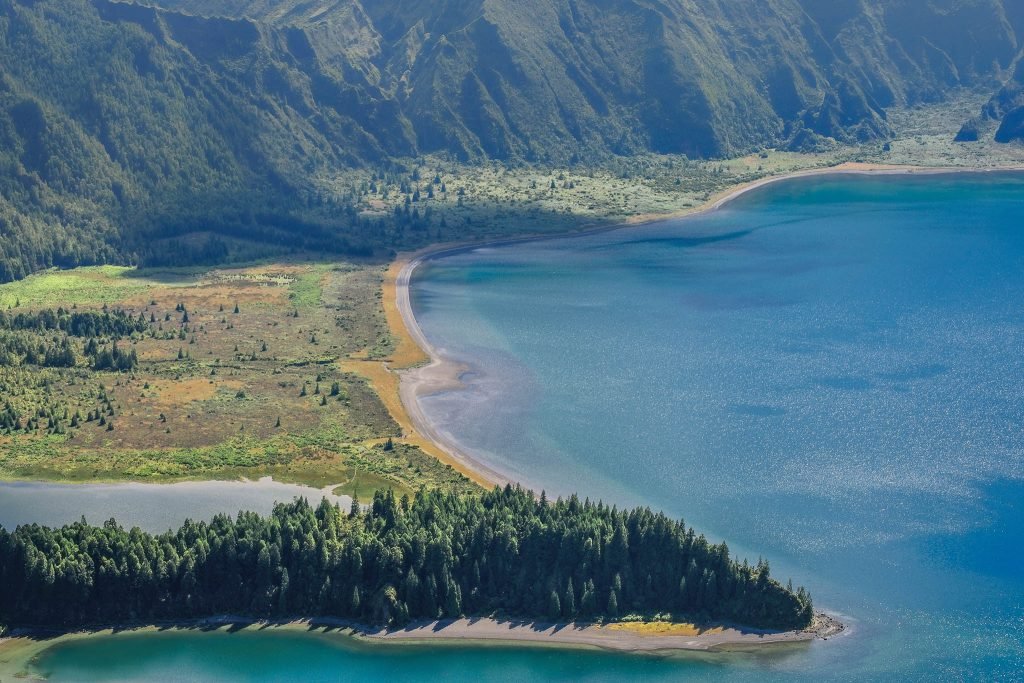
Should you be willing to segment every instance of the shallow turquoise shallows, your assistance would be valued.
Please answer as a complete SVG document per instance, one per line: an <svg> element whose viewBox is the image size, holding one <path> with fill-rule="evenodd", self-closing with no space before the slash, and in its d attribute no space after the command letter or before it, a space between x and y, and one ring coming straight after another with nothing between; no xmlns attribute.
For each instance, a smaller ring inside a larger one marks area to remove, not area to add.
<svg viewBox="0 0 1024 683"><path fill-rule="evenodd" d="M551 650L382 649L316 636L280 634L181 634L95 639L52 649L38 664L56 680L86 680L117 662L114 679L147 679L156 671L179 671L189 679L343 680L368 678L674 680L715 676L727 680L1017 680L1024 672L1024 175L978 175L913 177L832 176L779 183L745 195L714 215L595 235L477 249L430 261L414 277L414 308L427 336L443 353L467 363L466 389L422 399L426 413L491 467L555 495L573 492L622 504L646 504L681 517L743 558L769 557L776 577L809 587L818 607L839 614L850 626L849 634L807 647L756 654L661 659Z"/></svg>

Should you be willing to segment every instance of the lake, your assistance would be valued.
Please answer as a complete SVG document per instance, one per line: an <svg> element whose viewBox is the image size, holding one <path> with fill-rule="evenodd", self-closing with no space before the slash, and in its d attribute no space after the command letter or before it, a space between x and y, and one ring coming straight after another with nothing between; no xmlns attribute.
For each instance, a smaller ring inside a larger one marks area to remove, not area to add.
<svg viewBox="0 0 1024 683"><path fill-rule="evenodd" d="M775 577L809 587L818 607L838 614L850 625L849 634L794 651L698 658L644 658L572 651L449 648L385 649L301 634L162 634L88 639L48 650L37 665L58 680L95 680L116 659L118 680L146 680L159 671L180 672L190 680L327 680L443 676L448 680L626 679L821 680L1014 679L1024 670L1024 261L1024 176L1009 173L923 176L826 176L780 182L749 193L710 215L599 234L473 249L429 261L413 277L413 305L425 334L444 354L467 364L466 388L421 399L424 411L465 448L495 470L554 495L575 493L620 504L646 504L681 517L743 558L768 557Z"/></svg>

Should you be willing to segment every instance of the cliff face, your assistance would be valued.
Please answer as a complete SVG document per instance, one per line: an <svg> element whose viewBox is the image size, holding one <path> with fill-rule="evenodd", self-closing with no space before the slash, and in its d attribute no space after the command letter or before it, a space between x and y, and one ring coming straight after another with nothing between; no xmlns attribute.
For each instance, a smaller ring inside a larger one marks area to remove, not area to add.
<svg viewBox="0 0 1024 683"><path fill-rule="evenodd" d="M983 109L981 117L1000 123L994 137L997 142L1004 143L1024 140L1024 62L1019 62L1014 74L996 93Z"/></svg>

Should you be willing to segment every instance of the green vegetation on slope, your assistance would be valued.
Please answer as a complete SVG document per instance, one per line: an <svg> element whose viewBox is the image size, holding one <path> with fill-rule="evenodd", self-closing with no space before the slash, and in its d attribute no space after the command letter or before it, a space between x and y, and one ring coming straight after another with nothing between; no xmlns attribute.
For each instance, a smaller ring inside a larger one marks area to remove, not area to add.
<svg viewBox="0 0 1024 683"><path fill-rule="evenodd" d="M794 593L770 578L767 561L752 567L731 560L727 546L711 544L683 524L646 509L619 510L573 498L549 504L520 489L505 488L477 496L423 491L397 502L392 493L378 493L365 513L354 504L349 515L323 501L315 510L304 500L277 505L269 518L242 512L236 520L222 515L207 523L187 522L180 530L155 536L133 529L128 532L111 521L99 528L81 522L55 530L32 525L0 534L0 625L65 627L234 614L265 618L299 615L347 617L374 623L400 625L412 619L499 613L553 621L614 619L631 612L652 614L668 612L701 620L726 620L762 628L793 629L809 626L814 610L803 588Z"/></svg>
<svg viewBox="0 0 1024 683"><path fill-rule="evenodd" d="M246 20L206 20L108 0L44 0L40 2L0 1L0 235L0 281L18 278L43 267L141 261L157 266L219 262L229 255L248 257L302 248L331 253L366 250L345 236L354 224L342 204L318 194L311 178L323 170L349 167L412 150L395 116L357 79L351 82L321 72L301 31L272 29Z"/></svg>
<svg viewBox="0 0 1024 683"><path fill-rule="evenodd" d="M156 4L200 15L241 17L305 31L322 62L347 64L401 103L422 152L448 151L464 158L517 158L543 161L585 159L607 154L630 155L647 151L705 156L736 155L764 145L815 146L825 137L850 142L882 138L890 132L885 110L890 106L939 100L954 86L989 84L1014 62L1024 26L1021 4L1002 0L845 0L837 3L812 0L704 1L700 3L568 0L429 2L418 0L341 0L327 5L293 0L156 0Z"/></svg>
<svg viewBox="0 0 1024 683"><path fill-rule="evenodd" d="M542 171L549 163L606 174L649 153L695 158L743 154L769 147L806 151L886 139L894 130L889 114L895 107L942 100L957 87L998 88L1020 51L1024 9L1005 0L853 0L836 4L805 0L764 0L751 6L718 0L698 4L568 0L439 2L342 0L326 5L288 0L158 0L169 11L109 0L0 0L0 249L0 282L46 268L108 263L172 266L219 263L296 253L375 255L481 232L482 219L455 231L442 213L367 210L370 194L337 179L353 172L405 181L431 154L444 163L467 162L466 175L488 159ZM545 208L528 220L564 225L564 217ZM1000 139L1014 139L1017 115L1008 113ZM460 199L468 211L476 208L471 195Z"/></svg>

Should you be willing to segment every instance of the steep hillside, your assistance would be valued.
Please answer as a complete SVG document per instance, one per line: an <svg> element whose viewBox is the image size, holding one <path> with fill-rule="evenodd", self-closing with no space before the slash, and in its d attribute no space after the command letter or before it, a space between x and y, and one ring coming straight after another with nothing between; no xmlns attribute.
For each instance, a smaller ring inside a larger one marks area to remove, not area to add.
<svg viewBox="0 0 1024 683"><path fill-rule="evenodd" d="M104 0L49 0L27 3L0 0L0 229L0 281L41 267L128 260L139 254L167 262L223 257L227 242L211 238L152 249L153 241L190 232L244 235L247 241L295 243L294 231L286 229L296 210L314 201L309 178L317 169L359 164L415 149L396 107L364 80L347 81L320 71L305 33L295 29L274 29L248 20L204 19ZM308 228L299 232L314 246L344 248L332 236Z"/></svg>
<svg viewBox="0 0 1024 683"><path fill-rule="evenodd" d="M829 138L846 142L883 138L889 133L885 112L887 106L941 99L950 88L991 82L1012 63L1024 31L1024 8L1004 0L836 0L761 0L757 2L663 0L385 0L312 3L295 0L159 0L163 5L194 13L245 16L279 25L299 26L318 38L312 41L325 62L336 61L340 52L396 99L413 125L420 151L452 151L467 159L486 157L566 160L649 150L715 157L744 152L762 145L819 146Z"/></svg>
<svg viewBox="0 0 1024 683"><path fill-rule="evenodd" d="M0 282L49 266L107 262L188 263L301 249L365 254L380 245L387 217L357 215L347 190L318 184L343 169L373 167L387 174L390 161L434 152L474 163L491 158L517 162L602 164L618 156L650 152L721 158L769 146L804 150L889 137L887 107L939 100L959 86L1000 88L1022 50L1024 3L1007 0L769 0L350 0L149 0L162 8L111 0L0 0ZM1020 79L1015 79L993 101L986 115L1003 121L999 140L1021 138ZM401 225L387 246L407 245ZM417 213L405 206L404 221L415 224ZM416 243L424 242L428 221L422 221Z"/></svg>
<svg viewBox="0 0 1024 683"><path fill-rule="evenodd" d="M1019 62L1014 74L993 97L983 110L982 117L997 122L998 127L994 137L997 142L1007 143L1015 141L1024 140L1024 62Z"/></svg>

